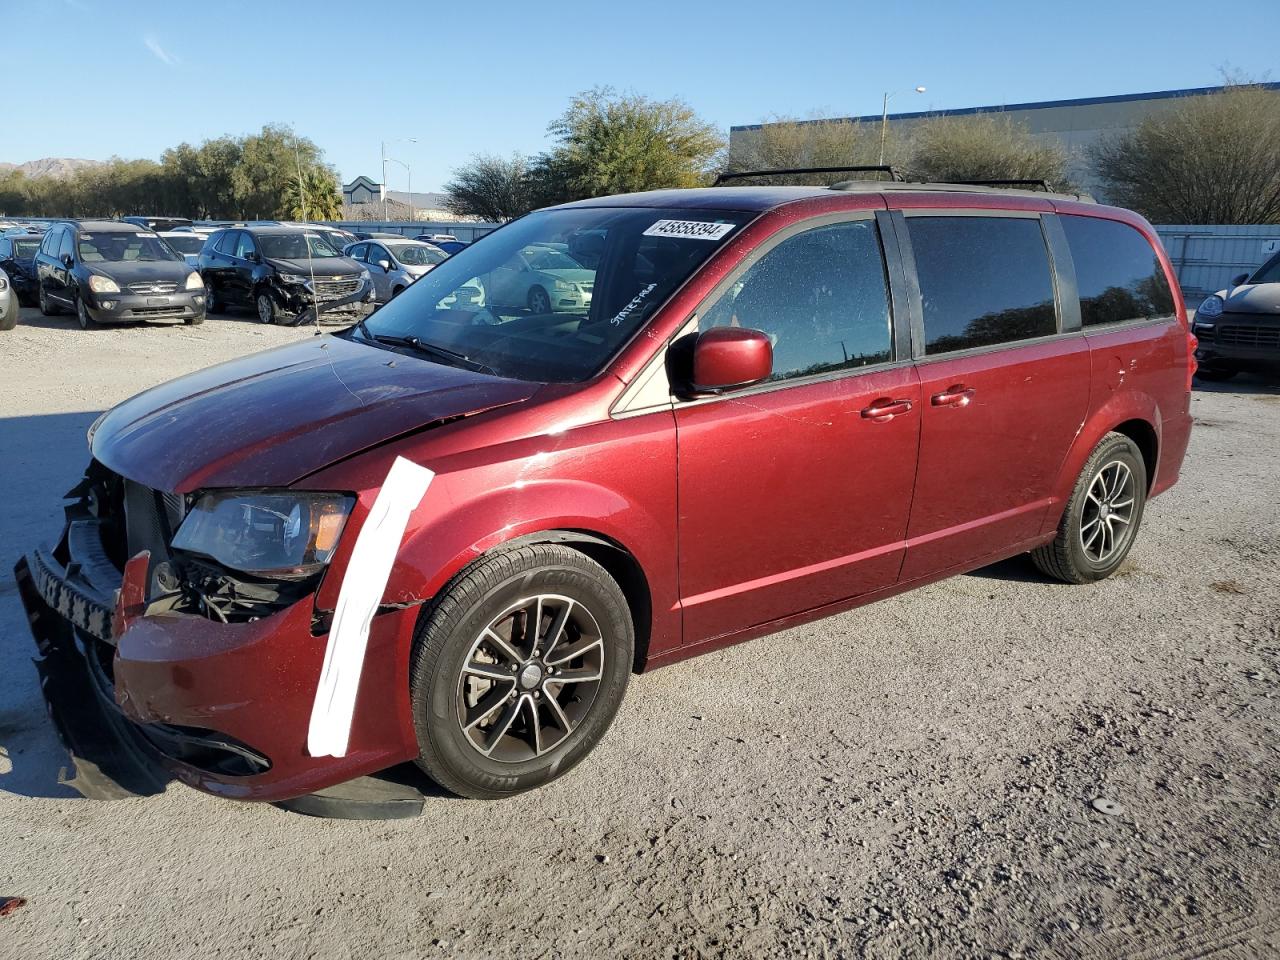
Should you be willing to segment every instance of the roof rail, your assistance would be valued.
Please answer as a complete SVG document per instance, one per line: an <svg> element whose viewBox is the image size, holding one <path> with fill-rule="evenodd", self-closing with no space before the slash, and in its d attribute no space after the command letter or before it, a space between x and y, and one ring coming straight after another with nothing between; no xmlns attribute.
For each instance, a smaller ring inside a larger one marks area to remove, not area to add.
<svg viewBox="0 0 1280 960"><path fill-rule="evenodd" d="M848 166L772 169L723 173L718 176L713 185L718 186L727 181L762 176L800 175L855 172L876 172L889 174L890 180L900 182L904 179L889 165L859 165L857 166Z"/></svg>
<svg viewBox="0 0 1280 960"><path fill-rule="evenodd" d="M964 185L996 187L1025 188L1038 188L1047 193L1053 191L1045 179L1037 178L1028 178L1024 179L964 179L950 180L946 182Z"/></svg>

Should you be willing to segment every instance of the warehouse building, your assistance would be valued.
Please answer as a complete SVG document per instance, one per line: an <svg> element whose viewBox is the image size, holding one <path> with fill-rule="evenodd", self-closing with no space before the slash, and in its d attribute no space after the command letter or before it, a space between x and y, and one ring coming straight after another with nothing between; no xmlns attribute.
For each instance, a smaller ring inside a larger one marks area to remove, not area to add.
<svg viewBox="0 0 1280 960"><path fill-rule="evenodd" d="M1144 93L1039 102L995 105L936 111L892 113L887 116L891 135L906 136L914 125L925 119L1001 112L1024 126L1036 137L1060 143L1069 152L1071 176L1088 191L1100 192L1088 159L1089 148L1102 137L1134 128L1144 119L1169 108L1181 98L1220 93L1224 87L1216 86ZM730 153L744 150L766 124L753 124L730 127ZM806 121L801 123L848 122L879 126L882 119L880 114ZM1280 95L1280 82L1257 84Z"/></svg>

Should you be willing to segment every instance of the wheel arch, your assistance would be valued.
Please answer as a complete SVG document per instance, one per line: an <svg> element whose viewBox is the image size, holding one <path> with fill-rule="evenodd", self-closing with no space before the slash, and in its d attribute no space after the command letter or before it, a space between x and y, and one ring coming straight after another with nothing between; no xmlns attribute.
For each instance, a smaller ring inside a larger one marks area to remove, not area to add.
<svg viewBox="0 0 1280 960"><path fill-rule="evenodd" d="M1140 450L1147 473L1147 491L1149 494L1154 483L1158 463L1159 445L1159 438L1154 426L1150 421L1139 418L1132 418L1116 425L1109 431L1123 434L1133 441Z"/></svg>

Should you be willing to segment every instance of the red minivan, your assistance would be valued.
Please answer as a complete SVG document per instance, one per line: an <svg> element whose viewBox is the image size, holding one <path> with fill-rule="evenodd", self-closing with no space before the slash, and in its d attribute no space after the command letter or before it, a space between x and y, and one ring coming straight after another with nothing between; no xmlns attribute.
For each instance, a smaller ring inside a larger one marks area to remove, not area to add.
<svg viewBox="0 0 1280 960"><path fill-rule="evenodd" d="M117 721L185 783L229 798L294 799L412 759L446 789L471 798L497 798L547 783L578 764L611 724L632 673L815 619L1025 552L1050 577L1083 584L1114 573L1134 542L1146 500L1174 484L1188 443L1193 346L1175 276L1151 226L1136 214L1067 196L957 185L851 182L828 187L741 187L664 191L584 201L532 213L471 244L356 327L222 364L147 391L107 412L90 430L91 464L69 498L66 527L55 549L31 551L18 566L21 588L46 659L71 651ZM490 293L523 289L522 304Z"/></svg>

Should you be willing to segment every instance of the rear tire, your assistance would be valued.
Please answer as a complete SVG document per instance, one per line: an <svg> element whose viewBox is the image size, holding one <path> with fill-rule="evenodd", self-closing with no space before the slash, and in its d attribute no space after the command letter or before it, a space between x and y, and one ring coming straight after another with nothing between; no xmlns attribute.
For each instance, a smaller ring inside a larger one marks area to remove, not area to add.
<svg viewBox="0 0 1280 960"><path fill-rule="evenodd" d="M58 315L61 311L48 298L45 289L41 286L38 293L38 307L42 316L49 317Z"/></svg>
<svg viewBox="0 0 1280 960"><path fill-rule="evenodd" d="M534 545L487 556L460 573L421 616L411 661L410 695L420 753L418 764L441 786L464 797L494 800L540 786L565 774L586 756L607 730L621 702L633 663L634 637L630 612L620 587L597 562L567 546Z"/></svg>
<svg viewBox="0 0 1280 960"><path fill-rule="evenodd" d="M1034 564L1044 574L1067 583L1080 584L1105 579L1118 569L1135 541L1145 505L1148 477L1141 451L1129 437L1115 432L1106 435L1092 453L1081 472L1063 514L1055 540L1031 552Z"/></svg>

